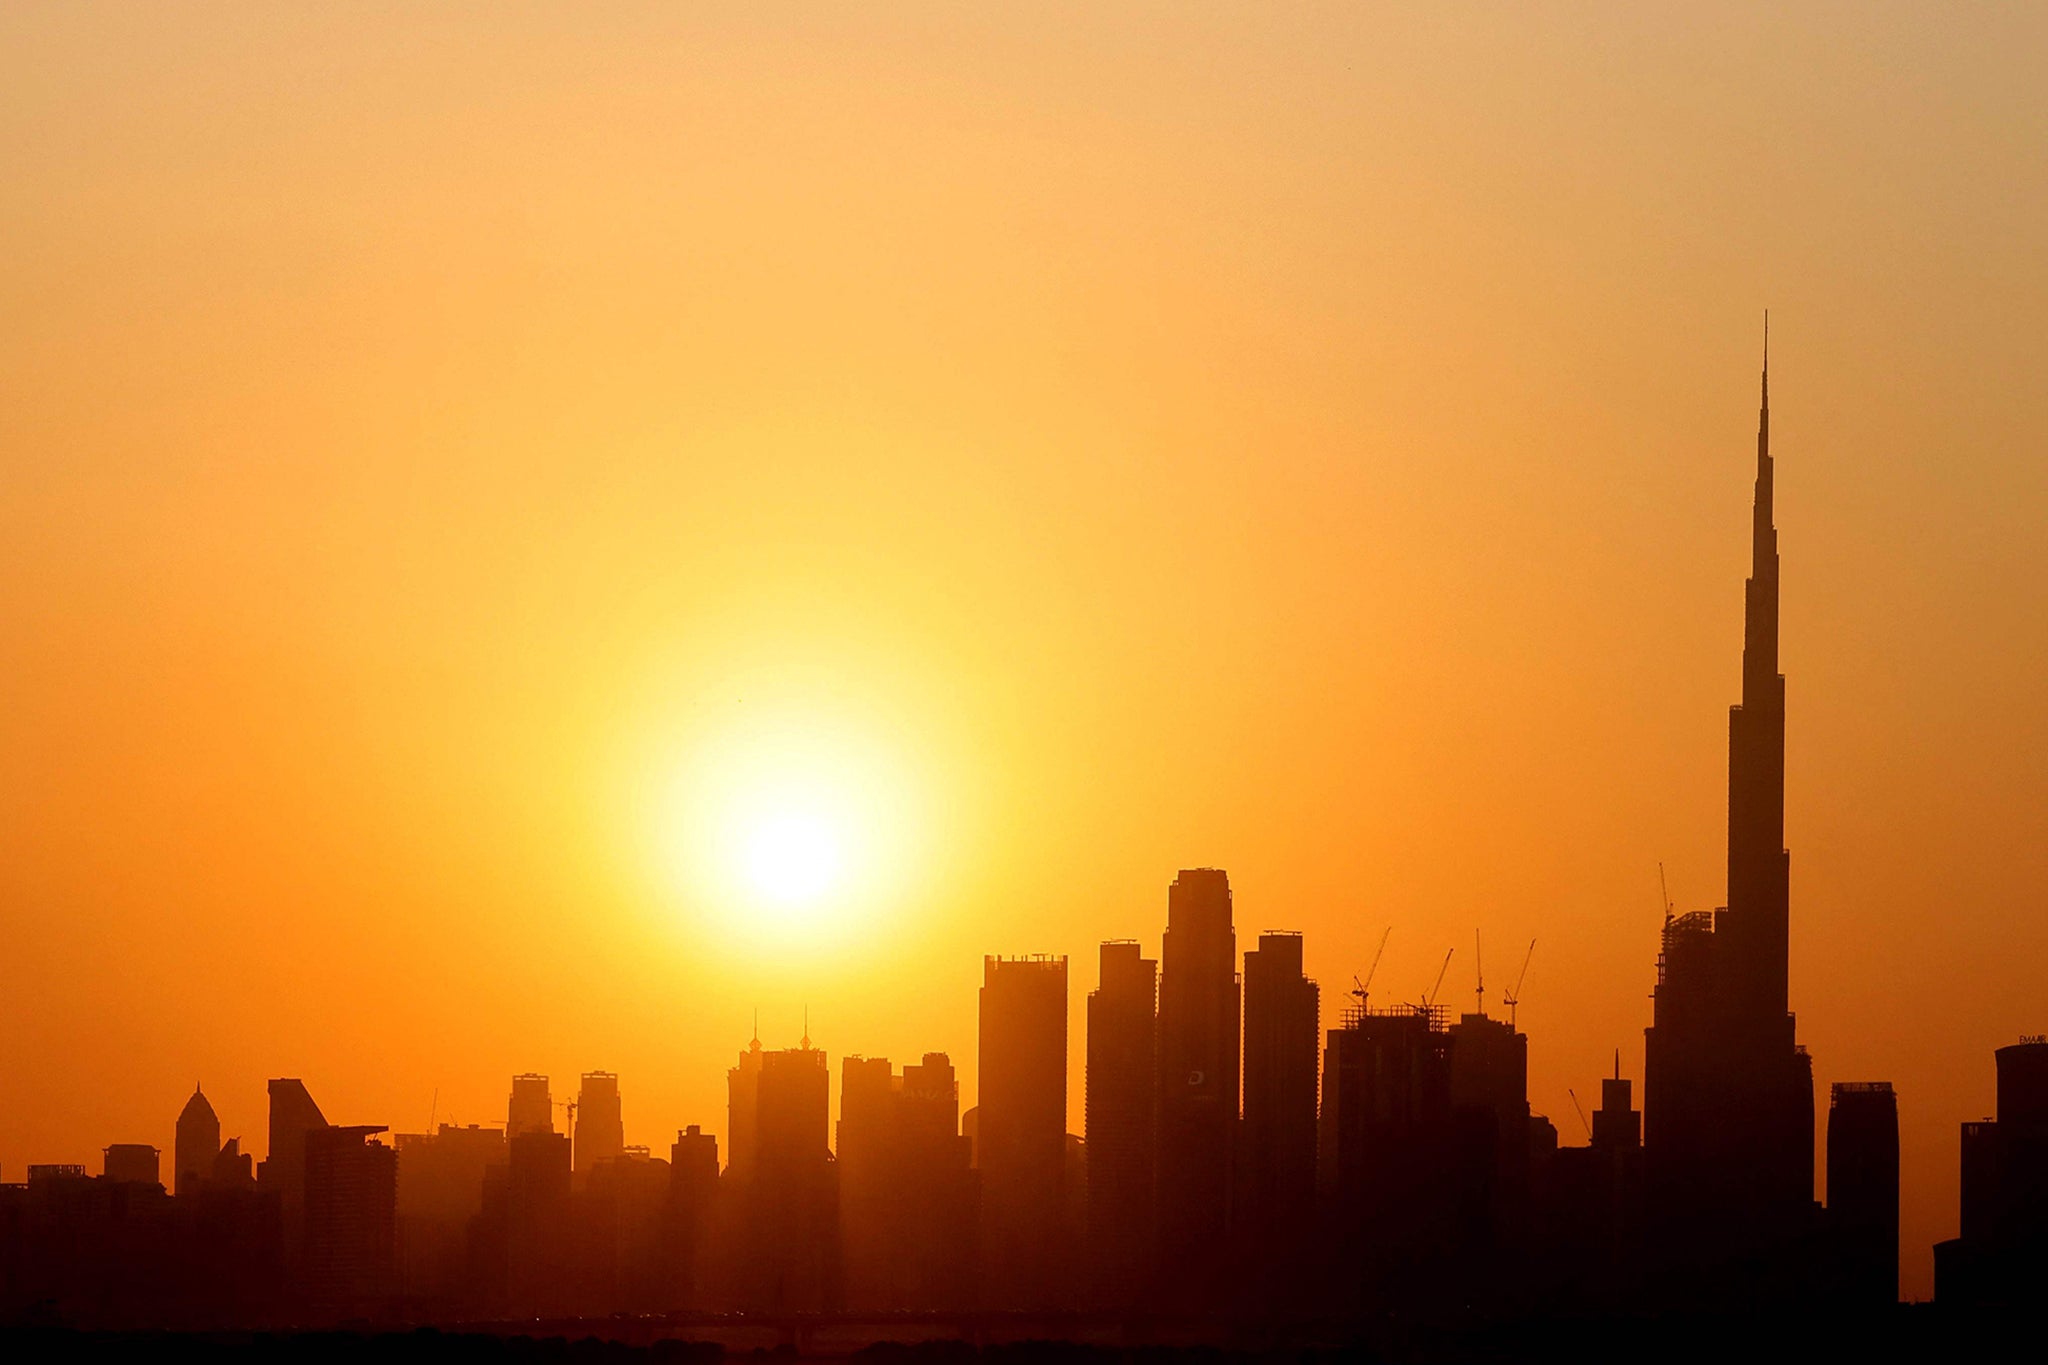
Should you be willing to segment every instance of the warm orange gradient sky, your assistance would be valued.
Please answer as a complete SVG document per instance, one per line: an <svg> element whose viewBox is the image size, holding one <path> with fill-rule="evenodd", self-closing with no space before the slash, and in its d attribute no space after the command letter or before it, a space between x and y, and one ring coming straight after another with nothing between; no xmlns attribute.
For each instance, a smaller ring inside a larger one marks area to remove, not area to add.
<svg viewBox="0 0 2048 1365"><path fill-rule="evenodd" d="M1664 862L1681 909L1722 897L1726 711L1737 692L1761 309L1772 308L1789 734L1794 1003L1821 1082L1894 1079L1902 1100L1907 1291L1930 1290L1929 1242L1955 1228L1956 1123L1992 1107L1991 1048L2048 1026L2048 370L2048 19L2024 7L1797 6L1783 13L1635 4L1536 12L1354 6L523 6L7 5L0 33L0 1178L127 1139L164 1145L194 1078L260 1154L266 1076L301 1075L335 1121L499 1120L513 1071L620 1071L629 1141L664 1146L687 1121L725 1132L723 1075L757 1005L771 1047L811 1035L837 1057L950 1050L971 1096L981 953L1072 953L1076 1129L1082 1010L1099 938L1158 935L1177 867L1227 867L1241 930L1302 928L1328 1010L1392 923L1381 988L1411 998L1457 945L1444 998L1469 1002L1475 926L1497 999L1530 936L1531 1099L1567 1139L1614 1046L1639 1078ZM844 879L813 940L778 935L715 864L719 812L787 779L850 822Z"/></svg>

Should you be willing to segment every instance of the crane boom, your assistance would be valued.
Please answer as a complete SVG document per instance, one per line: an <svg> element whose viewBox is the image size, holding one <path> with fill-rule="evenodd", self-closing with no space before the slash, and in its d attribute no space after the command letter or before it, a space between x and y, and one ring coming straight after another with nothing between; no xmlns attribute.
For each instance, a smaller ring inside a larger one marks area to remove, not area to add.
<svg viewBox="0 0 2048 1365"><path fill-rule="evenodd" d="M1583 1107L1574 1090L1568 1088L1568 1094L1571 1098L1576 1112L1590 1142L1593 1136L1592 1130Z"/></svg>
<svg viewBox="0 0 2048 1365"><path fill-rule="evenodd" d="M1431 991L1423 998L1424 1007L1432 1007L1448 968L1449 962L1454 954L1454 948L1447 952Z"/></svg>
<svg viewBox="0 0 2048 1365"><path fill-rule="evenodd" d="M1502 997L1510 1010L1509 1026L1514 1027L1516 1020L1516 1009L1536 941L1532 938L1513 991Z"/></svg>

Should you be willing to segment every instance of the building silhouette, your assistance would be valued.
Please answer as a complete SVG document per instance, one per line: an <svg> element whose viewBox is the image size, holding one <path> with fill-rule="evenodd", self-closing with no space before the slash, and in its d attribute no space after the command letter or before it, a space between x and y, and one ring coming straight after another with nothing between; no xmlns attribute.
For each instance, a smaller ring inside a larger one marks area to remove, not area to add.
<svg viewBox="0 0 2048 1365"><path fill-rule="evenodd" d="M1066 1135L1067 961L1065 956L1009 958L986 957L979 999L979 1097L975 1146L981 1193L980 1243L983 1297L994 1307L1045 1308L1061 1301L1067 1265L1061 1243Z"/></svg>
<svg viewBox="0 0 2048 1365"><path fill-rule="evenodd" d="M2048 1271L2048 1039L2036 1037L1996 1050L1996 1117L1961 1125L1960 1236L1936 1245L1936 1301L1942 1305L2033 1307Z"/></svg>
<svg viewBox="0 0 2048 1365"><path fill-rule="evenodd" d="M1315 1186L1320 1000L1318 987L1303 972L1303 940L1298 933L1262 933L1257 947L1245 954L1243 980L1243 1102L1239 1200L1241 1220L1268 1244L1299 1233L1312 1216Z"/></svg>
<svg viewBox="0 0 2048 1365"><path fill-rule="evenodd" d="M397 1153L373 1137L388 1130L382 1125L328 1126L306 1130L304 1167L305 1281L314 1302L337 1312L365 1311L388 1299L396 1290Z"/></svg>
<svg viewBox="0 0 2048 1365"><path fill-rule="evenodd" d="M530 1128L509 1136L503 1189L487 1188L487 1212L490 1229L502 1238L502 1248L487 1260L503 1266L502 1300L515 1313L549 1316L570 1312L575 1306L575 1266L572 1255L571 1144L569 1136L542 1129Z"/></svg>
<svg viewBox="0 0 2048 1365"><path fill-rule="evenodd" d="M1159 1005L1159 1062L1157 1212L1161 1279L1177 1295L1194 1298L1209 1294L1222 1272L1219 1255L1230 1216L1234 1145L1239 1113L1239 990L1230 886L1222 869L1183 869L1168 890L1168 920L1162 941Z"/></svg>
<svg viewBox="0 0 2048 1365"><path fill-rule="evenodd" d="M929 1053L897 1074L885 1058L848 1057L842 1061L841 1111L836 1156L846 1306L853 1309L898 1311L968 1307L975 1207L969 1140L960 1134L958 1082L947 1054Z"/></svg>
<svg viewBox="0 0 2048 1365"><path fill-rule="evenodd" d="M216 1113L200 1088L195 1084L195 1090L181 1111L176 1123L173 1151L173 1192L180 1196L196 1194L200 1183L212 1177L216 1160L221 1149L220 1126Z"/></svg>
<svg viewBox="0 0 2048 1365"><path fill-rule="evenodd" d="M486 1184L495 1178L502 1187L508 1155L504 1130L495 1126L441 1124L434 1133L396 1134L393 1143L397 1159L396 1215L397 1269L400 1290L408 1299L454 1310L479 1309L485 1305L477 1283L481 1278L472 1247L473 1225L484 1210Z"/></svg>
<svg viewBox="0 0 2048 1365"><path fill-rule="evenodd" d="M1147 1285L1156 1247L1154 1218L1158 1076L1156 1003L1158 966L1135 941L1119 940L1099 945L1099 987L1087 997L1085 1124L1088 1149L1087 1226L1093 1276L1103 1300L1116 1305L1133 1301Z"/></svg>
<svg viewBox="0 0 2048 1365"><path fill-rule="evenodd" d="M508 1141L528 1132L554 1133L552 1096L548 1076L532 1073L523 1073L512 1077L505 1133Z"/></svg>
<svg viewBox="0 0 2048 1365"><path fill-rule="evenodd" d="M829 1146L829 1074L826 1054L804 1038L796 1049L760 1050L757 1039L732 1074L731 1104L735 1137L733 1168L740 1221L739 1244L734 1272L738 1307L764 1311L819 1311L834 1301L838 1286L836 1172ZM744 1165L738 1138L744 1132L748 1150Z"/></svg>
<svg viewBox="0 0 2048 1365"><path fill-rule="evenodd" d="M258 1186L277 1197L287 1264L295 1267L304 1253L306 1170L308 1136L329 1126L303 1082L295 1078L278 1078L268 1082L269 1114L267 1155L257 1168Z"/></svg>
<svg viewBox="0 0 2048 1365"><path fill-rule="evenodd" d="M1646 1049L1644 1128L1653 1252L1673 1273L1668 1282L1714 1296L1753 1299L1781 1292L1795 1278L1782 1260L1810 1226L1813 1207L1813 1101L1811 1061L1795 1039L1795 1020L1788 1006L1789 856L1784 847L1785 689L1778 667L1779 561L1773 515L1774 469L1769 442L1767 353L1758 428L1751 576L1746 586L1741 702L1729 714L1728 904L1711 915L1695 912L1670 919L1665 927Z"/></svg>
<svg viewBox="0 0 2048 1365"><path fill-rule="evenodd" d="M671 1309L703 1309L710 1306L711 1262L721 1174L717 1138L691 1124L679 1132L670 1154L668 1301Z"/></svg>
<svg viewBox="0 0 2048 1365"><path fill-rule="evenodd" d="M1463 1118L1463 1132L1483 1135L1492 1153L1484 1181L1459 1192L1470 1202L1464 1212L1468 1233L1477 1244L1500 1252L1521 1246L1529 1219L1530 1145L1530 1108L1527 1097L1528 1038L1511 1024L1480 1013L1464 1013L1449 1027L1451 1104Z"/></svg>
<svg viewBox="0 0 2048 1365"><path fill-rule="evenodd" d="M600 1163L618 1159L625 1149L618 1076L608 1072L590 1072L581 1076L574 1122L574 1170L577 1175L587 1174Z"/></svg>
<svg viewBox="0 0 2048 1365"><path fill-rule="evenodd" d="M160 1185L159 1160L160 1150L148 1144L123 1143L110 1145L103 1150L103 1178L111 1182L147 1185Z"/></svg>
<svg viewBox="0 0 2048 1365"><path fill-rule="evenodd" d="M1865 1307L1882 1307L1897 1302L1899 1258L1899 1132L1896 1096L1889 1082L1835 1083L1831 1088L1826 1134L1827 1209L1842 1295Z"/></svg>

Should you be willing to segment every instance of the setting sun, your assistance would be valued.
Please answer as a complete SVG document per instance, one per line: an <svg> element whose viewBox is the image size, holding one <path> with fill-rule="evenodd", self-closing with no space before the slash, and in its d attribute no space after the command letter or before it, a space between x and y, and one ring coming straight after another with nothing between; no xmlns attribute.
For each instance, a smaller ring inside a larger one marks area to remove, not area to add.
<svg viewBox="0 0 2048 1365"><path fill-rule="evenodd" d="M837 883L842 865L842 851L837 833L828 820L808 813L787 813L764 818L749 831L743 847L744 871L747 880L763 897L789 910L809 909Z"/></svg>

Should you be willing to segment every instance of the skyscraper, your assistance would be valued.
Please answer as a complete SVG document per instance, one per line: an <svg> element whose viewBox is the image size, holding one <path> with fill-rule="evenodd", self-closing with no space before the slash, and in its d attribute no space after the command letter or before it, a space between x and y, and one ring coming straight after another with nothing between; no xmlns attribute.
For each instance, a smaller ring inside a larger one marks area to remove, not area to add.
<svg viewBox="0 0 2048 1365"><path fill-rule="evenodd" d="M1827 1210L1843 1274L1842 1291L1848 1299L1868 1307L1885 1307L1898 1300L1899 1226L1899 1127L1895 1092L1889 1082L1839 1083L1832 1085L1826 1135Z"/></svg>
<svg viewBox="0 0 2048 1365"><path fill-rule="evenodd" d="M553 1108L548 1076L532 1073L524 1073L513 1076L508 1108L506 1135L508 1141L529 1132L554 1133Z"/></svg>
<svg viewBox="0 0 2048 1365"><path fill-rule="evenodd" d="M1183 869L1169 888L1168 921L1162 943L1159 1014L1159 1073L1157 1215L1162 1277L1169 1292L1203 1293L1229 1218L1234 1137L1239 1113L1239 995L1231 894L1227 875L1220 869Z"/></svg>
<svg viewBox="0 0 2048 1365"><path fill-rule="evenodd" d="M1087 1000L1085 1121L1089 1164L1087 1224L1095 1276L1110 1304L1127 1302L1145 1285L1154 1256L1154 1190L1158 1075L1156 1002L1158 966L1135 941L1111 941L1099 945L1099 985Z"/></svg>
<svg viewBox="0 0 2048 1365"><path fill-rule="evenodd" d="M2039 1301L2039 1286L2048 1275L2048 1038L2033 1036L1996 1051L1996 1118L1961 1125L1960 1236L1936 1245L1936 1300L1944 1304L2031 1307Z"/></svg>
<svg viewBox="0 0 2048 1365"><path fill-rule="evenodd" d="M574 1126L574 1170L580 1175L588 1172L600 1162L618 1159L624 1150L620 1092L616 1073L592 1072L581 1076Z"/></svg>
<svg viewBox="0 0 2048 1365"><path fill-rule="evenodd" d="M1036 1308L1055 1305L1061 1289L1062 1248L1058 1245L1065 1163L1067 958L1038 956L1010 959L987 956L979 1003L980 1087L976 1154L982 1185L982 1260L985 1301L1001 1307Z"/></svg>
<svg viewBox="0 0 2048 1365"><path fill-rule="evenodd" d="M200 1184L210 1178L221 1147L220 1126L217 1115L197 1085L181 1111L176 1124L174 1146L173 1192L180 1196L195 1194Z"/></svg>
<svg viewBox="0 0 2048 1365"><path fill-rule="evenodd" d="M329 1126L302 1081L295 1078L278 1078L268 1082L269 1108L268 1151L258 1170L258 1185L278 1196L287 1258L296 1259L304 1248L305 1179L308 1135Z"/></svg>
<svg viewBox="0 0 2048 1365"><path fill-rule="evenodd" d="M837 1259L835 1171L829 1146L829 1074L826 1055L805 1037L797 1048L764 1052L756 1042L732 1073L732 1113L735 1141L732 1168L740 1197L743 1248L737 1269L742 1307L779 1311L821 1309L836 1288Z"/></svg>
<svg viewBox="0 0 2048 1365"><path fill-rule="evenodd" d="M1788 1011L1788 854L1784 848L1785 688L1778 666L1779 560L1773 516L1774 468L1769 442L1767 346L1758 429L1751 575L1746 585L1741 701L1729 714L1728 904L1711 916L1693 912L1666 923L1646 1049L1644 1116L1653 1247L1667 1265L1746 1275L1745 1287L1695 1273L1673 1279L1712 1292L1784 1292L1793 1286L1758 1256L1767 1247L1786 1247L1812 1212L1813 1116L1811 1061L1795 1040L1795 1017Z"/></svg>
<svg viewBox="0 0 2048 1365"><path fill-rule="evenodd" d="M326 1126L308 1130L305 1145L306 1282L316 1302L331 1308L367 1308L396 1289L396 1240L397 1154L372 1136L387 1131L380 1125Z"/></svg>
<svg viewBox="0 0 2048 1365"><path fill-rule="evenodd" d="M1240 1209L1245 1223L1297 1236L1310 1214L1315 1186L1319 990L1303 973L1303 940L1298 933L1264 933L1244 960L1244 1070Z"/></svg>

